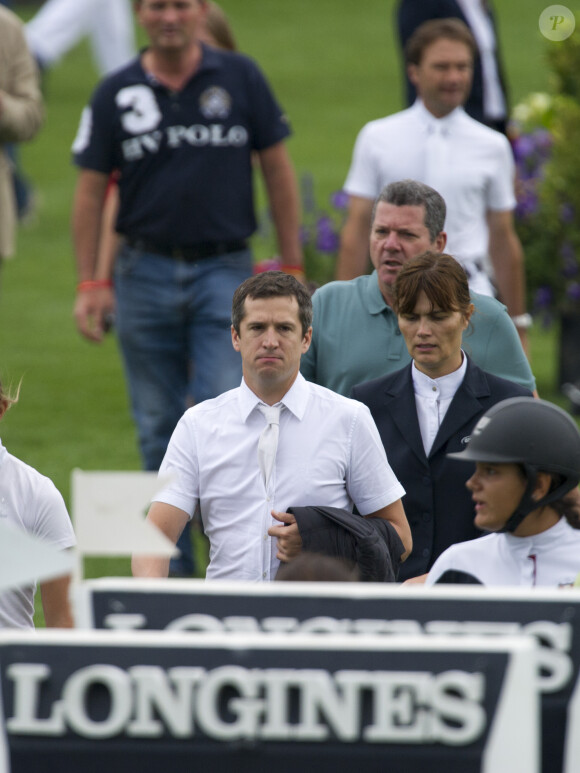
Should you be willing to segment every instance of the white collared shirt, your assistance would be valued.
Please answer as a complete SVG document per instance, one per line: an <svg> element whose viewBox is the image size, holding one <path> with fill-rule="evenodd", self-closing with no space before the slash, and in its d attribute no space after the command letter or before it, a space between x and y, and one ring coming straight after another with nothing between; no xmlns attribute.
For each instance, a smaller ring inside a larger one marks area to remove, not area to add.
<svg viewBox="0 0 580 773"><path fill-rule="evenodd" d="M436 124L445 130L441 133L449 143L445 173L428 182L444 197L447 207L445 227L448 237L446 251L455 257L471 272L475 261L487 261L489 234L487 222L487 211L512 211L515 207L513 155L506 137L469 117L462 108L457 108L444 118L436 119L418 99L411 108L366 124L357 137L350 169L344 187L349 195L375 200L383 187L389 183L408 178L424 182L429 170L427 159L427 140ZM493 294L493 289L483 273L478 271L476 281L469 280L471 289L487 295Z"/></svg>
<svg viewBox="0 0 580 773"><path fill-rule="evenodd" d="M426 456L428 457L441 424L457 390L464 379L467 367L467 357L463 354L462 364L458 369L451 373L436 379L431 378L419 370L414 361L411 369L418 420Z"/></svg>
<svg viewBox="0 0 580 773"><path fill-rule="evenodd" d="M441 554L431 569L426 580L426 585L432 585L448 571L454 571L470 575L486 586L522 586L529 587L542 586L555 587L572 585L580 570L580 531L572 528L562 517L553 527L539 534L528 537L517 537L510 533L494 533L469 541L453 545Z"/></svg>
<svg viewBox="0 0 580 773"><path fill-rule="evenodd" d="M49 543L62 550L72 547L76 544L73 528L63 498L51 480L6 451L0 441L0 520ZM35 582L19 588L3 591L0 595L0 628L33 628Z"/></svg>
<svg viewBox="0 0 580 773"><path fill-rule="evenodd" d="M496 55L496 40L492 21L481 0L457 0L475 38L480 55L483 81L483 103L485 117L489 119L504 119L506 115L506 105L498 71Z"/></svg>
<svg viewBox="0 0 580 773"><path fill-rule="evenodd" d="M274 579L279 562L275 557L275 541L267 535L268 527L278 523L271 517L271 510L284 511L290 506L325 505L352 510L353 502L363 516L374 512L403 497L404 490L389 466L380 437L367 407L305 380L299 373L294 383L283 398L276 460L267 491L259 468L257 455L258 441L266 420L257 407L261 401L243 381L240 387L188 409L177 426L160 469L160 474L173 473L176 478L156 496L156 500L175 506L191 516L199 506L205 531L210 541L210 562L206 578L262 581Z"/></svg>

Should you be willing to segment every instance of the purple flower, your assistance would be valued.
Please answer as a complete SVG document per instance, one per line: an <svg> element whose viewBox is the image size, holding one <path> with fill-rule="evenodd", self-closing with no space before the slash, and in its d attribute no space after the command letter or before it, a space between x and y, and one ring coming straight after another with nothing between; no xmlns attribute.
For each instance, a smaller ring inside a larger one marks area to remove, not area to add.
<svg viewBox="0 0 580 773"><path fill-rule="evenodd" d="M343 190L339 190L330 195L330 200L331 204L335 209L339 210L343 210L347 209L349 201L349 195Z"/></svg>
<svg viewBox="0 0 580 773"><path fill-rule="evenodd" d="M580 301L580 282L573 282L568 285L566 290L566 294L572 301L576 302Z"/></svg>
<svg viewBox="0 0 580 773"><path fill-rule="evenodd" d="M516 138L513 144L514 155L517 161L520 162L524 161L530 157L535 151L535 143L533 138L531 135L523 134Z"/></svg>
<svg viewBox="0 0 580 773"><path fill-rule="evenodd" d="M549 307L552 301L552 291L550 287L546 286L542 286L537 289L534 300L534 306L540 309Z"/></svg>
<svg viewBox="0 0 580 773"><path fill-rule="evenodd" d="M563 222L568 224L573 222L575 214L573 206L569 202L563 203L560 208L560 217Z"/></svg>
<svg viewBox="0 0 580 773"><path fill-rule="evenodd" d="M534 141L537 149L541 151L545 156L549 155L553 142L551 133L547 130L543 129L538 129L533 134Z"/></svg>
<svg viewBox="0 0 580 773"><path fill-rule="evenodd" d="M536 193L530 186L526 186L522 190L518 198L516 210L516 214L518 218L524 219L536 213L538 202L538 198Z"/></svg>
<svg viewBox="0 0 580 773"><path fill-rule="evenodd" d="M330 217L326 215L322 215L317 222L316 247L320 252L327 253L334 253L338 249L339 243L339 237L335 230L334 223Z"/></svg>

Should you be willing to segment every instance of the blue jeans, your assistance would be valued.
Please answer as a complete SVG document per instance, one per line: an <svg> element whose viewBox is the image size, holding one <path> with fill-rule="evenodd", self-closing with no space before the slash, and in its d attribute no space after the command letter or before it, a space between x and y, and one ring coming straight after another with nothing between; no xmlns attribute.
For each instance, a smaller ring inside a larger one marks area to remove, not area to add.
<svg viewBox="0 0 580 773"><path fill-rule="evenodd" d="M176 424L191 401L198 403L239 385L242 373L240 355L232 348L230 328L231 304L234 291L252 272L251 252L247 250L189 263L142 251L125 245L120 251L115 264L116 326L127 378L133 416L136 423L144 469L158 470ZM172 563L171 572L191 575L193 567L190 531L188 527L177 544L183 555Z"/></svg>

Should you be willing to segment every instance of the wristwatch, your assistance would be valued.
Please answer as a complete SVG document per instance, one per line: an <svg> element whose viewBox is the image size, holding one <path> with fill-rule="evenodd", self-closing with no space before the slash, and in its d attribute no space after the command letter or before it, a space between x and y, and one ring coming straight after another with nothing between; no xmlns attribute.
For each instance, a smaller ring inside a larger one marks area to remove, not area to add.
<svg viewBox="0 0 580 773"><path fill-rule="evenodd" d="M523 329L527 329L532 326L533 320L532 315L528 313L524 313L519 315L513 316L511 318L516 328Z"/></svg>

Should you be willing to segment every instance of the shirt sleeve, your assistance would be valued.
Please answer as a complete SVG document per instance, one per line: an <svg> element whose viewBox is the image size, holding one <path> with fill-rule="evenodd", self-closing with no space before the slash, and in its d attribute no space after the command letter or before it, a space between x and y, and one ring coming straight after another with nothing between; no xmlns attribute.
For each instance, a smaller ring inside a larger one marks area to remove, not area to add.
<svg viewBox="0 0 580 773"><path fill-rule="evenodd" d="M487 209L494 211L501 211L514 210L516 205L515 190L515 165L512 151L508 141L504 136L497 133L498 148L494 156L494 163L489 178L490 182L487 193Z"/></svg>
<svg viewBox="0 0 580 773"><path fill-rule="evenodd" d="M404 496L405 490L396 477L388 462L386 454L376 426L369 410L364 404L351 401L356 407L353 422L350 461L347 472L346 487L350 496L361 515L368 515L396 501Z"/></svg>
<svg viewBox="0 0 580 773"><path fill-rule="evenodd" d="M483 296L479 296L477 310L473 318L473 322L477 327L480 338L484 329L487 334L484 346L481 351L477 350L477 363L480 368L496 376L516 383L532 392L536 389L536 381L527 358L521 344L519 336L505 306L498 304L494 301L489 303ZM464 336L464 348L470 355L469 332ZM486 319L487 324L483 327L478 320L479 316ZM497 342L502 342L500 347Z"/></svg>
<svg viewBox="0 0 580 773"><path fill-rule="evenodd" d="M35 515L33 535L62 549L73 547L76 543L73 527L62 496L52 481L47 477L39 475L34 488L34 498L33 507Z"/></svg>
<svg viewBox="0 0 580 773"><path fill-rule="evenodd" d="M93 95L90 104L83 109L75 139L72 147L73 161L79 167L108 174L117 166L114 160L113 137L114 111L114 103L106 82L98 87Z"/></svg>
<svg viewBox="0 0 580 773"><path fill-rule="evenodd" d="M345 182L344 189L349 195L372 199L377 197L381 189L381 184L378 178L378 165L373 156L372 124L367 124L360 132L355 143L351 165Z"/></svg>
<svg viewBox="0 0 580 773"><path fill-rule="evenodd" d="M253 132L253 145L256 150L260 151L272 146L283 140L291 134L291 130L288 118L279 105L264 75L253 61L244 57L247 65L247 81L251 106L251 116Z"/></svg>
<svg viewBox="0 0 580 773"><path fill-rule="evenodd" d="M174 506L182 510L192 517L199 503L199 468L194 424L188 411L179 421L171 438L164 458L159 471L160 477L165 476L169 477L170 481L161 491L156 494L154 501L160 502Z"/></svg>

